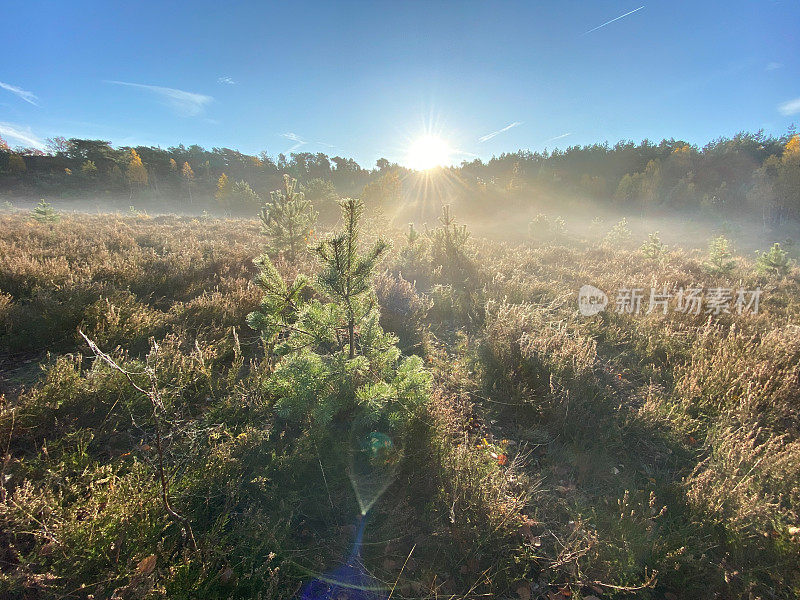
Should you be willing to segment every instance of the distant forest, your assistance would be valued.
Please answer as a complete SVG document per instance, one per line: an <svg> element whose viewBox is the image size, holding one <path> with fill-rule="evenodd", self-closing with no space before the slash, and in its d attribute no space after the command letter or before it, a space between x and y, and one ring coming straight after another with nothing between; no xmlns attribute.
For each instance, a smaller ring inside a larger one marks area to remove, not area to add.
<svg viewBox="0 0 800 600"><path fill-rule="evenodd" d="M416 173L382 158L369 170L351 159L309 152L252 156L227 148L206 149L197 145L169 147L113 147L108 141L58 138L48 139L48 152L27 148L10 148L0 137L0 199L37 198L52 200L79 198L124 198L158 207L161 202L165 211L182 207L217 208L230 215L253 215L270 190L280 188L284 172L298 179L303 191L325 217L336 214L335 197L360 196L368 206L390 208L399 200L435 195L437 200L456 203L465 214L488 214L501 207L508 210L586 200L635 211L700 211L712 215L745 214L771 225L800 218L800 138L792 128L782 137L742 132L730 138L715 139L701 148L679 140L603 143L542 152L520 151L502 154L485 162L479 159L427 173Z"/></svg>

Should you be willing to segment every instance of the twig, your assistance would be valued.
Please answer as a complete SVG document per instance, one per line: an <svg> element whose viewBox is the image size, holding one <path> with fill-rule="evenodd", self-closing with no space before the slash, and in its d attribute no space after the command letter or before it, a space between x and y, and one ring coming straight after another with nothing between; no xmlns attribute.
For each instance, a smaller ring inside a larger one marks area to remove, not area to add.
<svg viewBox="0 0 800 600"><path fill-rule="evenodd" d="M5 474L7 464L9 464L11 459L10 450L11 441L15 425L16 407L11 410L12 423L9 432L9 436L6 447L2 457L2 465L0 468L0 502L5 502L7 493L5 486L6 479Z"/></svg>
<svg viewBox="0 0 800 600"><path fill-rule="evenodd" d="M599 586L620 591L629 592L640 591L640 590L654 586L657 581L657 577L658 571L655 570L651 571L651 575L648 578L646 570L645 568L645 582L638 586L620 586L604 583L600 581L593 581L592 584Z"/></svg>
<svg viewBox="0 0 800 600"><path fill-rule="evenodd" d="M387 600L391 600L391 598L404 569L414 550L417 544L414 544L411 549L407 557L404 562L398 575L387 599Z"/></svg>
<svg viewBox="0 0 800 600"><path fill-rule="evenodd" d="M197 544L189 521L172 508L169 496L169 485L165 474L163 450L159 411L164 411L165 409L158 387L158 382L154 370L148 366L144 373L131 373L120 366L108 355L101 351L97 345L80 330L78 332L88 344L95 356L125 376L131 386L149 399L152 405L156 439L156 447L158 458L158 472L161 488L162 503L166 512L181 528L185 538L189 540L189 544L192 550L197 550ZM146 373L150 381L150 389L146 390L135 382L132 375L140 375ZM153 342L153 351L158 352L159 346Z"/></svg>

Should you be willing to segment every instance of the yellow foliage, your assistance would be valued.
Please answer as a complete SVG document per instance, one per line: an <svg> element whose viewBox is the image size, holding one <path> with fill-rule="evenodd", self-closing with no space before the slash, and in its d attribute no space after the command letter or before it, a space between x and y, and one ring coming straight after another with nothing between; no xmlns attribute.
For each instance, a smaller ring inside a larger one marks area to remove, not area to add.
<svg viewBox="0 0 800 600"><path fill-rule="evenodd" d="M215 198L222 204L224 205L230 195L231 189L229 179L224 172L219 178L217 184L217 190L215 194Z"/></svg>
<svg viewBox="0 0 800 600"><path fill-rule="evenodd" d="M182 176L187 182L191 182L194 178L194 173L191 167L188 162L184 162L181 172Z"/></svg>
<svg viewBox="0 0 800 600"><path fill-rule="evenodd" d="M131 149L129 162L126 175L130 185L146 186L148 182L148 176L147 171L143 164L141 159L137 152L133 149Z"/></svg>
<svg viewBox="0 0 800 600"><path fill-rule="evenodd" d="M787 143L784 149L784 156L800 153L800 134L794 134Z"/></svg>

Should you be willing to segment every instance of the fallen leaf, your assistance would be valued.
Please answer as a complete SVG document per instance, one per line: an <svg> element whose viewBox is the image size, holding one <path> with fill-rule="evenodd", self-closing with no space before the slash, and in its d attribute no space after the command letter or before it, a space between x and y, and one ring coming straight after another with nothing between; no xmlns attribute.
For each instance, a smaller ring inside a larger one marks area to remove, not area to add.
<svg viewBox="0 0 800 600"><path fill-rule="evenodd" d="M150 555L140 561L135 572L140 575L148 575L154 571L156 564L157 559L156 555Z"/></svg>
<svg viewBox="0 0 800 600"><path fill-rule="evenodd" d="M521 584L516 590L517 594L521 600L530 600L531 596L530 586L527 584Z"/></svg>

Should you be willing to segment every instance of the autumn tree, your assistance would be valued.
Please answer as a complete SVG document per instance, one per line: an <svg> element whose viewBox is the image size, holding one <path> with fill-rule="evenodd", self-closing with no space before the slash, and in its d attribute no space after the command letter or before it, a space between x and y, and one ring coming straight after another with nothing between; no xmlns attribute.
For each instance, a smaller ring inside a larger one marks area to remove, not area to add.
<svg viewBox="0 0 800 600"><path fill-rule="evenodd" d="M126 173L126 177L130 187L130 194L133 195L133 189L135 185L139 190L148 183L148 174L139 155L135 149L131 149Z"/></svg>
<svg viewBox="0 0 800 600"><path fill-rule="evenodd" d="M217 188L215 194L215 198L220 206L227 212L229 212L231 208L230 204L231 186L229 179L224 172L218 179L217 184Z"/></svg>
<svg viewBox="0 0 800 600"><path fill-rule="evenodd" d="M183 183L188 190L189 200L190 204L193 204L192 190L192 186L194 181L194 173L191 167L188 162L184 162L183 166L181 170L181 176Z"/></svg>
<svg viewBox="0 0 800 600"><path fill-rule="evenodd" d="M51 138L46 139L46 146L50 152L52 154L56 156L65 156L69 152L70 146L69 142L64 136L58 136Z"/></svg>
<svg viewBox="0 0 800 600"><path fill-rule="evenodd" d="M284 189L270 192L270 201L263 206L260 213L263 233L270 238L270 250L274 253L285 251L290 262L295 263L298 256L309 240L317 215L310 202L303 193L296 190L297 180L288 175L284 175Z"/></svg>

